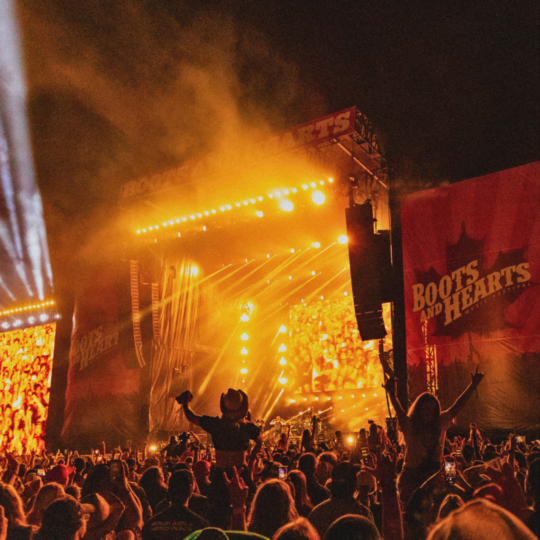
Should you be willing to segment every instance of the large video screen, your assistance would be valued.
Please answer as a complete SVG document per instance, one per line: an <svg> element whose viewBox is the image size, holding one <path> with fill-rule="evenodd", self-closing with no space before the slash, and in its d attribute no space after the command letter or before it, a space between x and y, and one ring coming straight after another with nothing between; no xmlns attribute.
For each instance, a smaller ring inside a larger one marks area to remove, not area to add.
<svg viewBox="0 0 540 540"><path fill-rule="evenodd" d="M2 383L0 390L0 451L7 451L19 454L26 454L33 450L40 451L44 446L44 430L47 417L56 326L54 323L40 326L0 333L0 379Z"/></svg>
<svg viewBox="0 0 540 540"><path fill-rule="evenodd" d="M290 329L289 364L293 373L289 374L294 393L304 393L369 388L380 388L384 378L379 356L379 341L362 341L358 332L352 298L330 300L322 300L312 303L293 306L290 311ZM383 304L384 323L388 333L384 346L384 351L392 349L390 304Z"/></svg>

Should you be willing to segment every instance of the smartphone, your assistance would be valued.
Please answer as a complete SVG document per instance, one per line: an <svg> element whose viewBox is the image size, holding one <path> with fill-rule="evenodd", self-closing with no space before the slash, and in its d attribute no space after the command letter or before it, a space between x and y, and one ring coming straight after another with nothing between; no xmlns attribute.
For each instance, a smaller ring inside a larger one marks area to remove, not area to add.
<svg viewBox="0 0 540 540"><path fill-rule="evenodd" d="M278 470L278 479L283 480L285 480L287 477L288 471L288 467L279 467Z"/></svg>
<svg viewBox="0 0 540 540"><path fill-rule="evenodd" d="M524 436L515 436L514 439L516 444L524 444L526 441L526 437Z"/></svg>
<svg viewBox="0 0 540 540"><path fill-rule="evenodd" d="M121 460L113 460L109 463L110 481L113 483L119 482L121 480L122 476L122 469L123 465Z"/></svg>
<svg viewBox="0 0 540 540"><path fill-rule="evenodd" d="M444 474L445 480L448 484L452 485L455 481L457 476L456 463L457 462L453 461L448 460L444 462Z"/></svg>
<svg viewBox="0 0 540 540"><path fill-rule="evenodd" d="M45 475L46 474L44 469L37 469L36 472L37 475L41 477L44 477Z"/></svg>

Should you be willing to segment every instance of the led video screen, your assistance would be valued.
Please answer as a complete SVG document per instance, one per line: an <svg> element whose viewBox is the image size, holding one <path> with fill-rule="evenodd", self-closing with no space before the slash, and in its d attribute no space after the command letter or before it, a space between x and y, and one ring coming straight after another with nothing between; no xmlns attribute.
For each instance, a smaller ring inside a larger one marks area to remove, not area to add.
<svg viewBox="0 0 540 540"><path fill-rule="evenodd" d="M0 451L7 451L19 454L26 454L33 450L40 451L44 446L44 430L47 417L56 326L54 323L40 326L0 333L0 376L2 383L0 390Z"/></svg>
<svg viewBox="0 0 540 540"><path fill-rule="evenodd" d="M293 306L290 311L290 330L289 363L292 373L288 374L294 393L304 393L380 387L383 382L383 372L379 358L379 341L362 341L358 332L352 299L344 298L333 300L322 300L312 303ZM384 351L392 349L391 334L391 321L390 304L383 304L383 316L388 335L385 339Z"/></svg>

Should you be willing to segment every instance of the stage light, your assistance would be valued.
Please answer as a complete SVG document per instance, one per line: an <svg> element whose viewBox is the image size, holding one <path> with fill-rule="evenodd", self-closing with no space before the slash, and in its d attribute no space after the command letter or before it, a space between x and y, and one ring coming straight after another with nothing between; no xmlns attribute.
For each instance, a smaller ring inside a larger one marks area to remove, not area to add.
<svg viewBox="0 0 540 540"><path fill-rule="evenodd" d="M294 204L290 201L286 199L282 200L281 200L279 204L280 207L283 211L288 212L292 211L294 208Z"/></svg>
<svg viewBox="0 0 540 540"><path fill-rule="evenodd" d="M302 184L302 189L307 190L309 187L307 184Z"/></svg>
<svg viewBox="0 0 540 540"><path fill-rule="evenodd" d="M197 217L201 218L203 216L201 215L203 214L199 213L198 212Z"/></svg>
<svg viewBox="0 0 540 540"><path fill-rule="evenodd" d="M247 368L243 368L239 371L243 374L249 373L248 372Z"/></svg>
<svg viewBox="0 0 540 540"><path fill-rule="evenodd" d="M296 403L296 400L295 399L291 399L290 398L289 403Z"/></svg>
<svg viewBox="0 0 540 540"><path fill-rule="evenodd" d="M249 335L247 333L243 333L240 337L241 340L243 341L247 341L249 339Z"/></svg>
<svg viewBox="0 0 540 540"><path fill-rule="evenodd" d="M348 292L344 292L344 296L348 296Z"/></svg>
<svg viewBox="0 0 540 540"><path fill-rule="evenodd" d="M191 215L190 218L190 219L195 220L195 215Z"/></svg>
<svg viewBox="0 0 540 540"><path fill-rule="evenodd" d="M310 187L314 188L316 187L316 183L314 182L310 182Z"/></svg>
<svg viewBox="0 0 540 540"><path fill-rule="evenodd" d="M257 198L259 201L263 201L263 197L262 196L258 196Z"/></svg>
<svg viewBox="0 0 540 540"><path fill-rule="evenodd" d="M339 243L344 245L348 243L348 239L347 235L341 235L338 237L338 241Z"/></svg>
<svg viewBox="0 0 540 540"><path fill-rule="evenodd" d="M374 393L374 397L377 397L377 395L378 394Z"/></svg>
<svg viewBox="0 0 540 540"><path fill-rule="evenodd" d="M153 227L151 225L148 229L151 231L152 229L153 231Z"/></svg>
<svg viewBox="0 0 540 540"><path fill-rule="evenodd" d="M215 214L217 212L215 211L217 210L213 209L212 208L211 213Z"/></svg>
<svg viewBox="0 0 540 540"><path fill-rule="evenodd" d="M263 211L259 211L261 210L255 212L255 214L259 217L263 217L264 215Z"/></svg>
<svg viewBox="0 0 540 540"><path fill-rule="evenodd" d="M246 200L242 202L244 203L243 204L247 206L249 204L247 200Z"/></svg>
<svg viewBox="0 0 540 540"><path fill-rule="evenodd" d="M267 254L267 258L269 259L270 258L270 254Z"/></svg>
<svg viewBox="0 0 540 540"><path fill-rule="evenodd" d="M153 452L155 452L157 448L156 446L152 445L151 447L150 445L150 450Z"/></svg>
<svg viewBox="0 0 540 540"><path fill-rule="evenodd" d="M284 195L289 195L289 193L290 193L288 189L284 189L283 191Z"/></svg>
<svg viewBox="0 0 540 540"><path fill-rule="evenodd" d="M243 314L242 314L241 318L240 318L242 322L248 322L250 318L248 317L250 316L245 313Z"/></svg>
<svg viewBox="0 0 540 540"><path fill-rule="evenodd" d="M204 215L208 216L209 215L209 211L204 211Z"/></svg>
<svg viewBox="0 0 540 540"><path fill-rule="evenodd" d="M207 227L205 226L203 226L203 231L206 231L207 229Z"/></svg>
<svg viewBox="0 0 540 540"><path fill-rule="evenodd" d="M279 364L282 365L286 365L287 363L287 362L283 356L279 361Z"/></svg>
<svg viewBox="0 0 540 540"><path fill-rule="evenodd" d="M239 206L240 208L241 204L240 202L236 202L235 204L238 208Z"/></svg>
<svg viewBox="0 0 540 540"><path fill-rule="evenodd" d="M316 248L320 248L321 245L320 242L313 242L312 245L312 247Z"/></svg>
<svg viewBox="0 0 540 540"><path fill-rule="evenodd" d="M330 178L328 179L329 183L333 183L334 179L333 181L333 178Z"/></svg>
<svg viewBox="0 0 540 540"><path fill-rule="evenodd" d="M292 280L292 276L289 276L289 280Z"/></svg>
<svg viewBox="0 0 540 540"><path fill-rule="evenodd" d="M226 209L230 210L231 208L232 210L232 207L229 203L227 206L226 204Z"/></svg>
<svg viewBox="0 0 540 540"><path fill-rule="evenodd" d="M35 322L35 318L33 317L29 317L28 320L28 322L32 324L33 323Z"/></svg>
<svg viewBox="0 0 540 540"><path fill-rule="evenodd" d="M250 203L253 204L257 203L256 202L256 200L254 199L250 199Z"/></svg>
<svg viewBox="0 0 540 540"><path fill-rule="evenodd" d="M271 192L269 195L268 193L268 197L272 199L274 196Z"/></svg>
<svg viewBox="0 0 540 540"><path fill-rule="evenodd" d="M140 234L142 232L139 230L137 230L137 234Z"/></svg>
<svg viewBox="0 0 540 540"><path fill-rule="evenodd" d="M323 192L319 191L320 190L316 190L311 193L312 201L317 205L322 205L325 201L326 197Z"/></svg>
<svg viewBox="0 0 540 540"><path fill-rule="evenodd" d="M291 189L292 193L297 193L297 188L293 188Z"/></svg>
<svg viewBox="0 0 540 540"><path fill-rule="evenodd" d="M317 401L320 399L317 397L314 399Z"/></svg>
<svg viewBox="0 0 540 540"><path fill-rule="evenodd" d="M15 326L16 327L21 325L22 323L22 321L18 319L14 321L13 326Z"/></svg>
<svg viewBox="0 0 540 540"><path fill-rule="evenodd" d="M320 298L322 301L324 298L324 297L322 294Z"/></svg>
<svg viewBox="0 0 540 540"><path fill-rule="evenodd" d="M198 267L193 265L190 269L190 276L193 277L197 276L199 272L199 268Z"/></svg>
<svg viewBox="0 0 540 540"><path fill-rule="evenodd" d="M243 355L247 355L248 353L248 351L246 347L243 347L241 351L242 356Z"/></svg>
<svg viewBox="0 0 540 540"><path fill-rule="evenodd" d="M287 327L286 329L285 325L281 325L279 329L280 334L281 333L285 333L287 331Z"/></svg>
<svg viewBox="0 0 540 540"><path fill-rule="evenodd" d="M315 271L312 271L311 274L312 275L314 276L316 273Z"/></svg>
<svg viewBox="0 0 540 540"><path fill-rule="evenodd" d="M283 385L287 383L288 381L289 380L285 377L281 377L279 380L279 382Z"/></svg>
<svg viewBox="0 0 540 540"><path fill-rule="evenodd" d="M324 180L323 180L319 181L320 186L321 185L324 185L325 184Z"/></svg>
<svg viewBox="0 0 540 540"><path fill-rule="evenodd" d="M183 216L185 217L182 217L182 221L185 222L187 221L187 217Z"/></svg>
<svg viewBox="0 0 540 540"><path fill-rule="evenodd" d="M347 439L349 443L353 443L353 437L350 437Z"/></svg>
<svg viewBox="0 0 540 540"><path fill-rule="evenodd" d="M5 322L3 324L2 322L2 326L4 329L8 329L10 327L9 323Z"/></svg>
<svg viewBox="0 0 540 540"><path fill-rule="evenodd" d="M41 314L39 318L41 322L48 320L48 318L49 318L47 314Z"/></svg>
<svg viewBox="0 0 540 540"><path fill-rule="evenodd" d="M181 237L182 236L180 232L178 232L177 235L179 237Z"/></svg>
<svg viewBox="0 0 540 540"><path fill-rule="evenodd" d="M287 349L287 347L282 343L279 348L278 351L281 352L285 352Z"/></svg>
<svg viewBox="0 0 540 540"><path fill-rule="evenodd" d="M275 194L276 197L279 198L283 195L282 194L280 191L276 191Z"/></svg>
<svg viewBox="0 0 540 540"><path fill-rule="evenodd" d="M339 396L340 401L342 398L342 396Z"/></svg>

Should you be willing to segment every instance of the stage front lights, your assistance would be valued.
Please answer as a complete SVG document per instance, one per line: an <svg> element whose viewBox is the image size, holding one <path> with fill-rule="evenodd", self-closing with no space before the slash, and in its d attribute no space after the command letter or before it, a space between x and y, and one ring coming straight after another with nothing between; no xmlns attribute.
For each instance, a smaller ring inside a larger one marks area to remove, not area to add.
<svg viewBox="0 0 540 540"><path fill-rule="evenodd" d="M241 333L240 339L243 341L247 341L249 339L249 335L247 333L243 333L242 335Z"/></svg>
<svg viewBox="0 0 540 540"><path fill-rule="evenodd" d="M347 235L340 235L338 238L338 242L343 245L348 244L348 239Z"/></svg>
<svg viewBox="0 0 540 540"><path fill-rule="evenodd" d="M285 352L287 349L287 347L282 343L279 348L279 352Z"/></svg>
<svg viewBox="0 0 540 540"><path fill-rule="evenodd" d="M248 369L247 368L243 368L239 371L243 374L247 374L248 373Z"/></svg>
<svg viewBox="0 0 540 540"><path fill-rule="evenodd" d="M310 182L310 186L313 188L315 188L317 184L314 182Z"/></svg>
<svg viewBox="0 0 540 540"><path fill-rule="evenodd" d="M280 201L279 205L282 210L286 212L289 212L293 210L294 209L294 205L291 201L287 199L284 199Z"/></svg>
<svg viewBox="0 0 540 540"><path fill-rule="evenodd" d="M307 190L309 187L307 184L302 184L302 189Z"/></svg>
<svg viewBox="0 0 540 540"><path fill-rule="evenodd" d="M255 212L255 214L259 217L263 217L264 215L263 211L259 211L261 210Z"/></svg>
<svg viewBox="0 0 540 540"><path fill-rule="evenodd" d="M279 359L279 364L283 366L287 364L287 362L285 358L283 357L281 357L280 361Z"/></svg>
<svg viewBox="0 0 540 540"><path fill-rule="evenodd" d="M279 382L283 385L285 385L288 381L289 380L285 377L281 377L279 380Z"/></svg>
<svg viewBox="0 0 540 540"><path fill-rule="evenodd" d="M329 183L333 183L334 179L333 181L333 178L330 178L328 179Z"/></svg>
<svg viewBox="0 0 540 540"><path fill-rule="evenodd" d="M241 320L243 322L248 322L250 318L248 317L250 316L245 313L243 315L242 313Z"/></svg>
<svg viewBox="0 0 540 540"><path fill-rule="evenodd" d="M283 191L284 195L289 195L289 193L290 193L288 189L284 189Z"/></svg>
<svg viewBox="0 0 540 540"><path fill-rule="evenodd" d="M2 328L7 329L10 327L9 323L5 322L3 323L2 324Z"/></svg>
<svg viewBox="0 0 540 540"><path fill-rule="evenodd" d="M247 355L248 353L248 351L246 347L243 347L241 351L242 356L243 355Z"/></svg>
<svg viewBox="0 0 540 540"><path fill-rule="evenodd" d="M349 443L353 443L353 439L354 441L353 437L350 437L347 439Z"/></svg>
<svg viewBox="0 0 540 540"><path fill-rule="evenodd" d="M137 230L137 234L140 234L141 232L141 230Z"/></svg>
<svg viewBox="0 0 540 540"><path fill-rule="evenodd" d="M286 325L281 325L279 329L279 332L282 333L286 333L287 329L285 326Z"/></svg>
<svg viewBox="0 0 540 540"><path fill-rule="evenodd" d="M312 247L316 248L320 248L321 245L320 242L313 242L312 245Z"/></svg>
<svg viewBox="0 0 540 540"><path fill-rule="evenodd" d="M316 190L311 193L312 201L317 205L321 205L325 202L326 198L325 194L319 190Z"/></svg>
<svg viewBox="0 0 540 540"><path fill-rule="evenodd" d="M310 273L314 276L316 273L317 272L313 271Z"/></svg>

